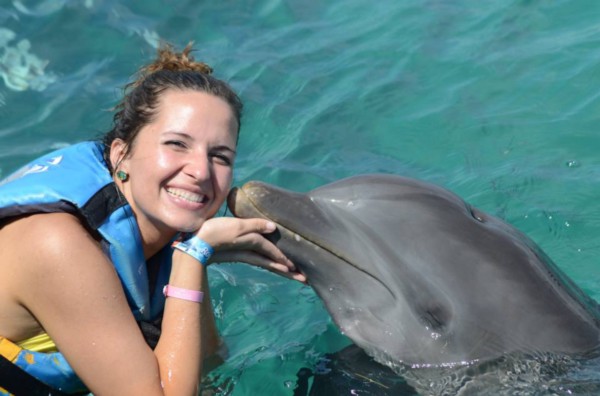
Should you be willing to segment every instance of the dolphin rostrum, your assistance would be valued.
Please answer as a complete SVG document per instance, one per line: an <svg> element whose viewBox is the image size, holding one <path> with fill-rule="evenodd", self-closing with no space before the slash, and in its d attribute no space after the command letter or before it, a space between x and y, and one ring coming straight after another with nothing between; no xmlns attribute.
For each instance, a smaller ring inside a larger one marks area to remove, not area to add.
<svg viewBox="0 0 600 396"><path fill-rule="evenodd" d="M593 350L600 345L600 311L596 302L585 294L527 237L509 224L476 209L448 190L422 181L391 175L362 175L332 183L303 194L285 190L260 182L250 182L230 193L228 204L234 216L267 218L276 223L278 228L274 241L305 275L338 326L351 340L380 362L420 367L458 365L490 360L512 352L532 354L543 352L576 354Z"/></svg>

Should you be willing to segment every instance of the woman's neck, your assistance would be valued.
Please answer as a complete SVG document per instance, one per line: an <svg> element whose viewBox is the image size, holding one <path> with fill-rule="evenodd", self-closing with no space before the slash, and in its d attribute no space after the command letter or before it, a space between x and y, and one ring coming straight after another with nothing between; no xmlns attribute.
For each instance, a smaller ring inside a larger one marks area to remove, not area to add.
<svg viewBox="0 0 600 396"><path fill-rule="evenodd" d="M147 260L153 256L170 243L177 233L176 231L169 231L159 230L156 228L148 225L138 224L145 258Z"/></svg>

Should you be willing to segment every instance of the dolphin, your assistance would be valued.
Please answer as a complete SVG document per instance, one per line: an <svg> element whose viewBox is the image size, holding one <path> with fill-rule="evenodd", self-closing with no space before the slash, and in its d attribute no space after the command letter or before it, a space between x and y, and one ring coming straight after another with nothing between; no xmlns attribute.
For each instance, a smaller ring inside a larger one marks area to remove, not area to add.
<svg viewBox="0 0 600 396"><path fill-rule="evenodd" d="M305 275L341 331L376 360L390 366L429 367L451 367L489 361L511 353L523 353L531 357L542 353L583 354L596 350L600 343L600 310L597 302L588 296L553 263L532 240L512 226L475 208L450 191L430 183L394 175L376 174L351 177L315 189L305 194L289 191L262 182L252 181L231 190L227 203L234 216L266 218L277 224L277 230L271 238Z"/></svg>

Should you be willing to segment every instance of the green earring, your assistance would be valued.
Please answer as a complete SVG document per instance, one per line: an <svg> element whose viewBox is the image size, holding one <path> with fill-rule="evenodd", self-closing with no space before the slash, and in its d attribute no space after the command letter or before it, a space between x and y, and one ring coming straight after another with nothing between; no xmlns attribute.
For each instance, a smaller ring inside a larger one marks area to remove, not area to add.
<svg viewBox="0 0 600 396"><path fill-rule="evenodd" d="M117 171L116 175L119 180L123 182L127 180L129 176L127 172L120 170L118 171Z"/></svg>

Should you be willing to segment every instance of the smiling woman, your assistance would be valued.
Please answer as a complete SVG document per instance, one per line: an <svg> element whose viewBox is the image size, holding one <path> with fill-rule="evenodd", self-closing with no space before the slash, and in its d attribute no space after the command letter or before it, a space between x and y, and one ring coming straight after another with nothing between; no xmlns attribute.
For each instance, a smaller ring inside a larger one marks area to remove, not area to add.
<svg viewBox="0 0 600 396"><path fill-rule="evenodd" d="M95 394L196 395L202 372L202 360L217 351L218 339L208 292L206 264L228 260L244 261L304 281L287 258L261 234L274 232L274 224L261 219L214 218L230 187L241 117L241 101L226 83L212 77L210 67L191 58L189 45L179 54L168 45L159 49L157 60L140 70L137 80L127 86L123 101L118 105L112 130L100 142L84 142L49 154L29 164L0 183L0 251L4 252L0 268L0 387L0 394L70 394L90 391Z"/></svg>
<svg viewBox="0 0 600 396"><path fill-rule="evenodd" d="M160 111L154 118L153 122L141 129L134 145L126 156L128 145L121 139L113 139L110 152L111 162L117 164L116 170L137 176L123 181L117 180L118 185L135 212L142 236L148 247L160 248L173 237L172 230L191 232L200 228L205 219L213 216L223 202L231 184L237 134L237 123L228 104L220 98L202 92L171 90L163 93L159 105Z"/></svg>

